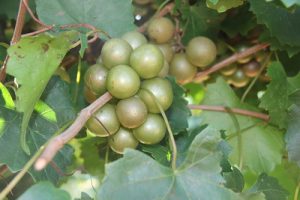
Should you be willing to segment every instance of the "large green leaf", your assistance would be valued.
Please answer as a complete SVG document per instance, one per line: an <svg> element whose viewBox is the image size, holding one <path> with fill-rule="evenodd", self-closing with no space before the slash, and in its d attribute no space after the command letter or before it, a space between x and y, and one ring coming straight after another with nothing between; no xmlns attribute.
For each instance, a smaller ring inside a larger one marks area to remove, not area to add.
<svg viewBox="0 0 300 200"><path fill-rule="evenodd" d="M85 23L90 24L103 31L107 32L110 36L115 37L120 36L126 32L135 29L134 20L132 13L132 7L131 0L109 0L111 1L103 0L63 0L65 1L57 0L36 0L37 13L39 17L44 23L51 24L59 25L70 24L76 24Z"/></svg>
<svg viewBox="0 0 300 200"><path fill-rule="evenodd" d="M244 36L246 36L250 30L254 28L257 24L254 16L252 12L249 11L249 5L247 4L237 9L234 10L231 15L227 15L223 22L222 20L221 27L222 31L223 31L232 38L240 34Z"/></svg>
<svg viewBox="0 0 300 200"><path fill-rule="evenodd" d="M75 33L73 32L66 32L56 37L52 37L48 35L44 34L34 37L28 37L22 38L19 42L8 49L8 53L10 57L7 66L7 73L14 76L20 86L16 93L16 106L18 112L24 112L21 129L21 144L24 151L29 154L30 152L26 142L26 130L33 110L36 103L39 99L53 73L54 73L56 69L69 49L74 39Z"/></svg>
<svg viewBox="0 0 300 200"><path fill-rule="evenodd" d="M66 192L60 189L55 188L50 182L39 182L31 187L23 194L17 199L20 200L35 200L39 199L48 200L71 200L70 195Z"/></svg>
<svg viewBox="0 0 300 200"><path fill-rule="evenodd" d="M271 81L268 85L266 91L261 99L260 107L265 109L270 112L269 113L270 117L270 122L273 123L281 128L285 128L287 124L287 109L289 105L288 98L288 83L286 74L282 65L280 62L274 62L269 65L268 70L268 75L271 79Z"/></svg>
<svg viewBox="0 0 300 200"><path fill-rule="evenodd" d="M91 175L96 176L103 178L104 174L104 166L105 164L104 155L101 159L99 153L100 152L99 147L101 144L104 148L104 153L107 148L107 143L106 145L104 144L108 141L102 138L93 137L89 138L84 138L80 140L81 158L83 159L83 163L85 168Z"/></svg>
<svg viewBox="0 0 300 200"><path fill-rule="evenodd" d="M4 14L5 15L10 19L16 19L17 17L19 7L20 3L20 0L10 0L8 1L0 1L0 14ZM32 9L34 5L34 1L29 1L29 5ZM29 16L28 18L25 19L29 19Z"/></svg>
<svg viewBox="0 0 300 200"><path fill-rule="evenodd" d="M259 24L264 24L268 29L273 37L276 37L280 43L284 45L295 46L300 47L300 36L299 38L300 30L300 25L299 27L300 19L300 8L297 7L293 12L289 12L288 10L276 5L272 2L268 2L260 0L249 0L251 6L251 10L256 16Z"/></svg>
<svg viewBox="0 0 300 200"><path fill-rule="evenodd" d="M281 0L281 1L286 7L290 7L294 5L296 5L300 6L300 0Z"/></svg>
<svg viewBox="0 0 300 200"><path fill-rule="evenodd" d="M210 37L211 39L215 39L219 30L219 25L222 19L222 17L215 11L211 9L207 8L207 7L204 2L200 2L192 6L186 5L181 1L176 6L178 10L182 13L182 19L183 17L182 24L183 28L184 26L185 33L181 41L185 44L189 42L192 38L200 35Z"/></svg>
<svg viewBox="0 0 300 200"><path fill-rule="evenodd" d="M22 120L21 114L2 105L0 108L0 119L2 119L2 123L1 134L3 134L0 140L0 152L6 152L0 154L0 163L7 165L11 172L16 172L22 169L25 164L30 158L22 149L19 142L16 142L20 135L20 128ZM63 81L56 79L50 81L46 90L43 96L43 99L48 106L54 110L63 109L57 113L57 119L63 119L68 122L75 118L76 114L71 103L68 91L68 86ZM31 152L35 152L63 125L58 122L49 121L41 115L34 112L27 130L28 134L27 141ZM71 160L72 149L68 146L66 146L57 154L53 162L55 164L63 171L65 170L66 166L70 164ZM57 171L49 165L46 169L40 172L33 170L29 171L35 180L50 180L56 183L59 178Z"/></svg>
<svg viewBox="0 0 300 200"><path fill-rule="evenodd" d="M240 6L244 3L244 0L206 0L207 6L210 8L217 10L219 12L224 12L228 10L229 9Z"/></svg>
<svg viewBox="0 0 300 200"><path fill-rule="evenodd" d="M275 178L271 177L264 173L260 175L257 181L254 186L251 187L249 191L251 193L263 192L266 198L266 200L287 200L288 198L288 192L279 185L278 182Z"/></svg>
<svg viewBox="0 0 300 200"><path fill-rule="evenodd" d="M296 162L300 167L300 122L299 124L300 118L300 90L298 90L291 94L290 99L292 103L292 105L289 109L288 118L288 124L286 136L285 138L286 142L286 146L290 160Z"/></svg>
<svg viewBox="0 0 300 200"><path fill-rule="evenodd" d="M168 199L173 200L178 199L201 199L205 200L218 199L237 199L236 195L231 191L222 186L223 181L220 175L221 169L219 165L221 158L221 153L217 147L221 139L218 131L208 128L201 132L195 139L191 145L185 161L175 170L161 165L141 152L134 150L126 150L123 158L108 165L106 169L106 176L101 186L98 190L97 199L107 200L127 199L142 199L146 200L159 199L163 200Z"/></svg>
<svg viewBox="0 0 300 200"><path fill-rule="evenodd" d="M225 130L227 135L231 135L228 139L228 141L233 148L232 152L230 155L230 160L235 164L239 164L239 155L241 155L244 165L257 174L264 172L269 172L273 170L275 166L281 163L283 144L283 139L282 132L275 128L264 123L263 121L249 117L238 115L234 115L235 121L232 113L225 113L210 111L203 111L202 118L203 116L203 124L208 124L218 130ZM246 104L241 103L239 99L230 87L222 78L218 78L216 82L208 85L206 94L202 104L207 105L219 105L234 108L238 108L257 111L257 110ZM238 131L241 135L241 150L239 147L237 133ZM235 119L239 125L238 128Z"/></svg>

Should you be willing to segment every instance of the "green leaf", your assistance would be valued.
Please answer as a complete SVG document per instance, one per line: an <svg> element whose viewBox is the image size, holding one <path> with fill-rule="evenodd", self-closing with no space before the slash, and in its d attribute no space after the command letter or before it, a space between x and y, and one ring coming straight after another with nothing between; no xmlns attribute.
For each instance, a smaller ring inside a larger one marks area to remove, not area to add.
<svg viewBox="0 0 300 200"><path fill-rule="evenodd" d="M141 152L134 150L125 150L124 157L108 165L106 169L106 176L101 186L98 191L97 199L106 200L111 200L124 199L124 194L126 194L126 199L142 199L146 200L159 199L163 200L168 199L227 199L225 200L237 199L237 196L231 191L223 187L221 183L223 182L222 178L220 174L221 169L219 165L221 158L221 152L219 152L217 146L221 139L219 132L208 128L199 134L191 145L185 161L175 170L161 165Z"/></svg>
<svg viewBox="0 0 300 200"><path fill-rule="evenodd" d="M241 195L242 199L247 200L266 200L265 195L261 192L257 193L251 193L249 194L245 193L247 194L242 193Z"/></svg>
<svg viewBox="0 0 300 200"><path fill-rule="evenodd" d="M300 97L300 90L295 91L290 97L291 103L292 101L292 105L289 109L288 118L288 124L287 131L285 137L286 144L286 148L288 152L289 158L290 160L296 162L300 167L300 122L299 124L300 118L300 105L299 101Z"/></svg>
<svg viewBox="0 0 300 200"><path fill-rule="evenodd" d="M169 153L170 155L170 151L167 147L157 144L155 145L142 145L142 151L148 153L158 162L163 165L168 166L170 165L170 160L168 158Z"/></svg>
<svg viewBox="0 0 300 200"><path fill-rule="evenodd" d="M237 133L238 131L235 123L232 117L233 113L228 113L209 111L203 111L201 116L203 117L203 124L208 124L212 127L218 130L225 130L228 137L227 141L233 147L232 152L229 156L230 160L233 164L239 164L239 154L242 157L244 166L249 168L249 169L257 174L264 172L269 172L273 170L275 166L281 163L283 144L282 132L277 129L276 128L266 124L260 120L240 115L234 115L239 125L242 143L241 151L239 149ZM217 105L232 108L237 108L256 111L258 110L246 104L240 102L239 98L235 94L228 84L221 78L218 78L216 82L208 85L206 94L202 104L205 105Z"/></svg>
<svg viewBox="0 0 300 200"><path fill-rule="evenodd" d="M286 7L290 7L296 5L300 6L300 0L281 0L281 1Z"/></svg>
<svg viewBox="0 0 300 200"><path fill-rule="evenodd" d="M232 15L227 15L225 19L221 24L221 29L228 35L232 38L240 34L244 36L246 36L250 30L254 28L257 24L254 16L252 12L249 11L249 7L247 3L246 5L239 8L240 9L233 10L236 11L231 14Z"/></svg>
<svg viewBox="0 0 300 200"><path fill-rule="evenodd" d="M0 100L0 106L4 105L4 107L12 109L15 107L15 104L7 88L0 82L0 89L1 93Z"/></svg>
<svg viewBox="0 0 300 200"><path fill-rule="evenodd" d="M8 49L8 53L10 57L7 66L7 73L15 77L20 85L16 93L16 106L18 112L24 112L21 129L21 145L24 151L28 154L31 154L26 143L26 129L35 105L39 99L49 80L56 69L69 49L73 39L74 39L74 32L66 32L56 37L43 34L36 37L28 37L22 38L19 42Z"/></svg>
<svg viewBox="0 0 300 200"><path fill-rule="evenodd" d="M84 168L92 175L97 176L101 178L103 178L104 174L104 168L105 162L103 158L100 158L99 151L99 146L105 144L107 141L105 139L97 137L94 137L90 138L85 138L80 140L81 155L80 155L84 162ZM104 146L104 151L105 151L107 147L106 148L107 145Z"/></svg>
<svg viewBox="0 0 300 200"><path fill-rule="evenodd" d="M20 1L18 0L10 0L8 1L0 1L0 14L4 14L10 19L16 19L17 17L19 7L20 3ZM32 9L34 5L34 1L29 1L29 5ZM26 20L30 19L29 18L26 17Z"/></svg>
<svg viewBox="0 0 300 200"><path fill-rule="evenodd" d="M274 178L269 176L264 173L260 175L257 181L254 186L252 186L248 192L252 193L263 192L266 198L266 200L287 200L288 198L288 192L279 185L277 179Z"/></svg>
<svg viewBox="0 0 300 200"><path fill-rule="evenodd" d="M244 1L242 0L206 0L206 3L209 8L216 10L219 12L224 12L228 10L229 9L237 7L243 5Z"/></svg>
<svg viewBox="0 0 300 200"><path fill-rule="evenodd" d="M287 109L289 105L288 98L288 86L287 77L284 69L281 63L279 62L274 62L269 65L267 74L271 78L271 82L268 84L267 89L262 98L261 99L260 107L265 109L270 112L269 113L270 117L270 122L274 124L279 126L281 128L286 128L287 124Z"/></svg>
<svg viewBox="0 0 300 200"><path fill-rule="evenodd" d="M300 47L300 36L299 38L300 30L300 25L299 27L300 19L300 8L296 8L293 12L289 12L288 10L276 5L272 2L268 2L260 0L249 0L251 6L250 8L252 12L256 15L258 23L260 24L264 24L270 32L272 37L276 37L281 44Z"/></svg>
<svg viewBox="0 0 300 200"><path fill-rule="evenodd" d="M185 130L188 126L188 118L191 114L191 112L187 107L188 102L183 98L184 90L182 87L177 84L174 78L175 77L168 77L168 80L171 82L174 96L174 98L171 106L166 112L173 134L176 135L181 131Z"/></svg>
<svg viewBox="0 0 300 200"><path fill-rule="evenodd" d="M229 172L223 173L223 176L226 181L225 187L226 185L226 187L231 189L235 192L242 192L242 191L244 187L244 179L242 173L235 167L234 166L232 172Z"/></svg>
<svg viewBox="0 0 300 200"><path fill-rule="evenodd" d="M70 24L79 24L83 23L90 24L101 30L106 32L112 37L119 37L124 34L124 33L135 29L134 20L132 13L132 7L131 0L109 0L111 1L103 0L66 0L62 1L58 0L36 0L37 13L39 17L44 23L51 24L59 25Z"/></svg>
<svg viewBox="0 0 300 200"><path fill-rule="evenodd" d="M176 6L178 10L182 13L183 20L182 23L182 27L184 28L185 32L184 37L183 35L182 42L186 45L192 38L200 35L202 36L206 36L212 39L216 38L219 31L219 25L222 19L221 15L220 15L215 11L211 9L207 8L207 7L204 2L199 2L199 3L192 6L186 5L182 3Z"/></svg>
<svg viewBox="0 0 300 200"><path fill-rule="evenodd" d="M1 154L0 155L0 163L6 164L11 172L16 172L22 169L25 164L30 158L22 149L19 142L16 142L20 136L20 132L22 120L21 114L13 110L4 107L0 107L0 119L2 119L2 123L1 134L3 134L0 140L0 152L6 152ZM48 106L54 110L58 108L64 108L57 118L68 120L68 123L75 118L76 114L71 103L66 83L57 78L50 81L46 91L43 95L43 99ZM32 153L35 152L46 142L52 137L54 133L58 131L64 124L60 124L57 122L50 121L34 112L28 128L28 133L27 142ZM57 154L53 161L63 172L70 163L71 159L72 149L67 145ZM49 164L44 171L38 172L34 170L30 170L30 173L35 180L49 180L56 183L60 176ZM55 84L52 82L55 81Z"/></svg>
<svg viewBox="0 0 300 200"><path fill-rule="evenodd" d="M50 182L39 182L31 187L23 194L17 199L20 200L34 200L38 199L49 200L71 200L71 199L70 195L66 192L60 189L55 188Z"/></svg>
<svg viewBox="0 0 300 200"><path fill-rule="evenodd" d="M92 198L87 194L83 192L81 194L81 198L79 199L74 199L77 200L93 200L93 198Z"/></svg>
<svg viewBox="0 0 300 200"><path fill-rule="evenodd" d="M261 34L259 39L261 42L265 42L270 44L270 50L275 51L279 50L282 51L286 51L289 57L291 57L299 53L300 52L300 48L297 46L293 46L285 44L283 44L275 37L274 37L271 35L269 30L265 29Z"/></svg>

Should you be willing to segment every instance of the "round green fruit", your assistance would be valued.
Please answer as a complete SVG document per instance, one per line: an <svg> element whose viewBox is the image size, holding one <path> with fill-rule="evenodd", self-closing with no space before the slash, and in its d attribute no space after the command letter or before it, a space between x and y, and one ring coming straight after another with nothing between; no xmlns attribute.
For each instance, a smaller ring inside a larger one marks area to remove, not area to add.
<svg viewBox="0 0 300 200"><path fill-rule="evenodd" d="M170 19L163 17L159 18L157 18L152 20L149 24L147 29L148 35L150 39L151 40L157 43L162 44L160 43L165 43L171 40L173 36L175 31L175 27L173 23Z"/></svg>
<svg viewBox="0 0 300 200"><path fill-rule="evenodd" d="M102 49L101 54L101 59L105 67L109 68L109 69L115 66L123 64L124 65L128 65L129 63L130 56L132 52L132 48L128 42L122 39L116 38L106 41Z"/></svg>
<svg viewBox="0 0 300 200"><path fill-rule="evenodd" d="M237 53L241 53L248 49L249 47L248 45L244 44L240 44L236 47ZM252 56L248 56L237 60L238 63L243 64L247 63L248 62L252 59Z"/></svg>
<svg viewBox="0 0 300 200"><path fill-rule="evenodd" d="M172 58L173 58L174 52L172 45L168 43L163 43L165 44L156 44L156 46L160 49L164 56L167 61L167 62L171 62Z"/></svg>
<svg viewBox="0 0 300 200"><path fill-rule="evenodd" d="M134 95L139 90L140 84L140 79L137 73L130 67L126 65L119 65L114 67L108 72L108 74L106 84L107 89L112 95L113 96L119 99L123 99L128 98Z"/></svg>
<svg viewBox="0 0 300 200"><path fill-rule="evenodd" d="M116 107L110 104L107 104L103 106L103 107L96 111L96 113L87 121L86 126L89 131L101 137L106 137L114 134L119 130L120 126L119 120L118 120L115 108Z"/></svg>
<svg viewBox="0 0 300 200"><path fill-rule="evenodd" d="M250 78L246 76L242 69L237 69L234 74L233 73L230 77L230 82L233 86L238 88L246 86L249 83L250 79Z"/></svg>
<svg viewBox="0 0 300 200"><path fill-rule="evenodd" d="M163 67L159 73L158 76L159 77L163 78L167 76L169 72L169 63L165 60L167 59L164 59L164 63Z"/></svg>
<svg viewBox="0 0 300 200"><path fill-rule="evenodd" d="M101 95L105 93L106 91L106 80L108 72L107 68L106 68L101 64L95 64L90 67L89 67L84 76L84 80L85 84L94 94Z"/></svg>
<svg viewBox="0 0 300 200"><path fill-rule="evenodd" d="M243 65L243 68L242 66L244 73L247 74L245 75L249 77L253 77L257 76L258 72L259 73L261 67L259 62L258 62L254 60L251 61Z"/></svg>
<svg viewBox="0 0 300 200"><path fill-rule="evenodd" d="M84 86L84 96L85 100L89 103L91 103L97 99L97 95L92 92L88 87Z"/></svg>
<svg viewBox="0 0 300 200"><path fill-rule="evenodd" d="M223 74L225 76L229 76L233 74L237 69L238 67L236 63L234 63L230 65L224 68L223 67L220 71L222 75Z"/></svg>
<svg viewBox="0 0 300 200"><path fill-rule="evenodd" d="M146 105L149 112L154 113L160 113L160 111L155 102L155 99L161 106L164 111L168 109L171 105L173 101L173 93L171 84L167 79L159 78L152 78L154 79L145 80L141 85L141 89L138 94L139 97L143 100ZM153 95L150 94L152 93Z"/></svg>
<svg viewBox="0 0 300 200"><path fill-rule="evenodd" d="M136 71L141 78L148 79L157 76L163 67L164 62L164 58L159 48L152 44L144 44L133 51L130 58L130 64L132 68Z"/></svg>
<svg viewBox="0 0 300 200"><path fill-rule="evenodd" d="M197 72L197 70L196 66L195 66L189 62L184 53L178 53L176 54L175 54L170 64L170 68L169 71L170 75L172 75L176 77L177 82L181 83L182 84L186 83L192 80Z"/></svg>
<svg viewBox="0 0 300 200"><path fill-rule="evenodd" d="M128 32L123 35L122 38L123 39L129 43L131 45L132 49L135 49L140 46L147 43L147 39L146 38L142 33L135 31L130 31L132 32Z"/></svg>
<svg viewBox="0 0 300 200"><path fill-rule="evenodd" d="M194 65L200 67L204 67L210 64L215 60L217 52L216 46L213 41L206 37L198 36L189 41L189 42L186 48L186 54L189 61Z"/></svg>
<svg viewBox="0 0 300 200"><path fill-rule="evenodd" d="M166 132L166 126L164 121L162 117L158 114L149 114L146 120L142 125L135 129L133 129L133 134L138 141L144 144L156 144L160 142L164 137Z"/></svg>
<svg viewBox="0 0 300 200"><path fill-rule="evenodd" d="M122 126L128 128L135 128L139 126L145 122L148 113L147 108L143 101L138 97L129 97L131 98L124 99L119 101L116 107L116 112L119 120Z"/></svg>
<svg viewBox="0 0 300 200"><path fill-rule="evenodd" d="M112 150L117 153L119 154L123 154L125 149L125 148L129 148L134 149L138 146L139 141L135 138L130 130L122 127L120 127L116 134L109 138L109 144Z"/></svg>

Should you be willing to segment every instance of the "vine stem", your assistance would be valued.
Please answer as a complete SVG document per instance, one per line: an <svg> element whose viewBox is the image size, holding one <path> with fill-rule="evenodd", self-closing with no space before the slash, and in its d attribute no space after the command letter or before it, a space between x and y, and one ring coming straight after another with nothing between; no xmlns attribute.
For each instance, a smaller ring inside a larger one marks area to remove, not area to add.
<svg viewBox="0 0 300 200"><path fill-rule="evenodd" d="M209 75L231 64L236 62L238 60L246 57L255 53L268 47L270 45L267 43L261 43L263 44L258 44L249 48L242 52L236 53L229 57L214 65L206 70L199 72L196 74L193 80L196 81L200 81L202 80Z"/></svg>
<svg viewBox="0 0 300 200"><path fill-rule="evenodd" d="M26 8L23 2L27 3L28 5L29 0L21 0L19 6L18 14L17 16L16 23L12 38L10 44L12 45L16 43L20 40L22 32L23 27L25 22ZM6 76L6 71L7 63L9 59L9 56L7 55L3 63L3 66L1 67L0 76L0 81L2 82L5 80Z"/></svg>
<svg viewBox="0 0 300 200"><path fill-rule="evenodd" d="M57 152L68 142L77 135L82 128L85 124L88 119L100 108L110 100L112 99L112 97L110 93L107 92L97 99L91 104L82 110L81 111L71 126L62 133L52 138L46 146L45 149L41 155L39 156L34 165L35 169L39 171L45 168L49 162L53 159Z"/></svg>
<svg viewBox="0 0 300 200"><path fill-rule="evenodd" d="M42 146L35 154L25 165L23 168L2 191L0 194L0 199L4 199L8 194L16 185L28 171L40 154L42 153L44 146Z"/></svg>
<svg viewBox="0 0 300 200"><path fill-rule="evenodd" d="M223 106L213 105L198 105L190 104L189 103L188 108L196 110L205 110L210 111L225 112L229 112L241 115L252 117L264 120L265 121L269 121L269 116L266 114L261 113L248 110L241 109L237 108L230 108Z"/></svg>
<svg viewBox="0 0 300 200"><path fill-rule="evenodd" d="M300 187L300 182L299 182L295 190L294 199L294 200L298 200L299 193Z"/></svg>
<svg viewBox="0 0 300 200"><path fill-rule="evenodd" d="M146 89L142 89L145 91L149 94L154 101L156 105L159 109L165 122L169 135L169 139L171 146L170 144L172 151L172 155L171 166L173 170L176 170L177 151L177 148L174 136L173 137L173 133L168 121L167 117L161 105L160 104L157 99L152 92Z"/></svg>

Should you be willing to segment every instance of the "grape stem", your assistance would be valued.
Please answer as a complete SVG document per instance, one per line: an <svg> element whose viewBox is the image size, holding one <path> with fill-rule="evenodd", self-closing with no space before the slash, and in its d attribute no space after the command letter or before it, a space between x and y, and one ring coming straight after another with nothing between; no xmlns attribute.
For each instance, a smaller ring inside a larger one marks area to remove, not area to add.
<svg viewBox="0 0 300 200"><path fill-rule="evenodd" d="M10 44L12 45L16 43L20 40L22 32L23 27L25 22L26 8L23 3L24 1L27 5L29 1L30 0L23 0L21 1L20 1L18 13L16 21L16 23L14 31ZM3 63L3 66L1 67L0 76L0 81L2 82L5 80L6 76L6 71L7 63L9 59L9 56L7 55Z"/></svg>
<svg viewBox="0 0 300 200"><path fill-rule="evenodd" d="M210 67L206 70L199 72L196 74L193 80L196 81L200 81L207 77L209 75L221 69L226 67L231 64L236 62L238 60L244 58L264 49L268 47L270 45L267 43L261 43L263 44L258 44L249 48L242 52L236 53L235 53L231 56L217 63L211 67Z"/></svg>
<svg viewBox="0 0 300 200"><path fill-rule="evenodd" d="M269 121L269 117L267 114L256 112L253 111L236 108L229 108L224 106L212 105L199 105L189 104L188 107L189 108L193 110L203 110L210 111L225 112L229 112L237 114L251 117L256 118L263 120L267 122Z"/></svg>
<svg viewBox="0 0 300 200"><path fill-rule="evenodd" d="M45 168L49 162L53 159L56 154L62 147L79 133L79 132L83 127L89 118L100 108L104 105L110 100L112 99L112 96L107 92L101 96L91 104L82 110L81 111L71 126L59 135L51 139L47 145L46 144L45 149L43 152L36 161L34 166L36 170L40 171L41 170Z"/></svg>

